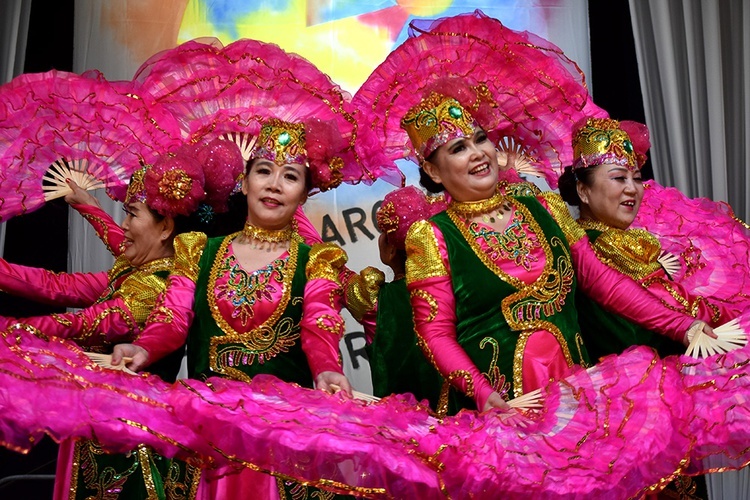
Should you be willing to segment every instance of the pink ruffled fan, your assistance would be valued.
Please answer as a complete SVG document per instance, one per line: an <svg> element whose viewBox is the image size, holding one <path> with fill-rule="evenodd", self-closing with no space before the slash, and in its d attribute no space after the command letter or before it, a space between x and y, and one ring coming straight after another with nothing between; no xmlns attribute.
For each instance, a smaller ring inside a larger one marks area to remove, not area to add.
<svg viewBox="0 0 750 500"><path fill-rule="evenodd" d="M648 181L645 185L643 200L633 226L648 230L658 238L664 251L672 256L676 271L669 275L696 295L705 297L722 306L735 317L741 317L743 321L731 321L714 329L719 338L714 340L699 334L690 337L689 354L703 357L736 349L746 344L748 340L745 332L750 332L750 322L746 319L750 310L750 227L736 217L729 205L704 198L691 199L675 188L666 188L653 181Z"/></svg>
<svg viewBox="0 0 750 500"><path fill-rule="evenodd" d="M359 89L353 100L380 139L386 153L392 159L407 157L414 159L406 132L400 129L399 121L428 91L465 93L459 86L471 88L473 95L452 95L469 108L494 141L509 150L520 152L526 157L528 169L544 176L551 185L555 186L564 166L572 161L571 135L574 126L583 116L606 116L606 112L593 104L577 66L552 44L528 33L511 30L498 21L477 11L473 14L461 15L437 21L423 29L412 23L412 36L394 50Z"/></svg>
<svg viewBox="0 0 750 500"><path fill-rule="evenodd" d="M99 73L93 72L82 75L56 71L22 75L0 88L0 196L0 220L38 209L44 202L71 192L64 179L71 178L85 189L104 188L112 199L122 200L132 172L142 164L152 162L160 152L175 144L179 137L175 122L162 111L133 96L127 83L108 83Z"/></svg>
<svg viewBox="0 0 750 500"><path fill-rule="evenodd" d="M598 365L587 370L579 368L543 389L544 408L509 419L497 411L481 412L465 411L439 420L409 395L395 395L368 403L287 384L271 376L256 376L251 383L217 378L168 384L153 375L130 376L116 371L98 369L72 342L35 335L21 328L1 333L0 344L0 443L17 450L28 450L45 432L56 439L96 437L106 450L120 452L144 442L165 456L188 458L209 467L204 473L228 472L251 464L262 470L315 484L323 483L334 490L399 498L465 497L494 498L499 490L508 498L638 497L653 486L656 491L687 466L690 475L709 471L711 459L719 459L722 467L740 468L750 459L750 412L746 403L750 393L750 377L746 377L747 349L704 360L673 357L660 360L651 348L637 347L617 356L608 356ZM37 390L40 379L46 381L45 390Z"/></svg>
<svg viewBox="0 0 750 500"><path fill-rule="evenodd" d="M222 48L215 42L205 47L194 41L164 52L149 60L136 74L138 93L151 95L180 121L184 138L190 142L207 141L220 137L236 142L247 160L258 132L260 122L271 117L293 122L317 120L328 123L338 134L327 142L343 140L341 157L344 162L341 181L352 184L363 182L370 184L379 178L400 186L404 179L396 166L382 155L377 139L357 121L349 95L307 60L298 55L286 52L275 44L243 39ZM205 63L206 54L211 62Z"/></svg>

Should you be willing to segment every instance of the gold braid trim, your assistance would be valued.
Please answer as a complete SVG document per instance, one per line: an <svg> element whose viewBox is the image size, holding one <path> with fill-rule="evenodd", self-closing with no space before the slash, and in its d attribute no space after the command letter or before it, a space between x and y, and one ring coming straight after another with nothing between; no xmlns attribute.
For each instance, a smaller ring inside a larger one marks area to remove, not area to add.
<svg viewBox="0 0 750 500"><path fill-rule="evenodd" d="M467 385L465 392L466 396L473 398L475 394L475 389L474 382L469 372L465 370L455 370L449 374L447 378L447 382L453 384L454 380L461 378L465 380Z"/></svg>
<svg viewBox="0 0 750 500"><path fill-rule="evenodd" d="M197 281L199 270L199 262L207 240L207 234L200 232L188 232L176 236L174 240L174 267L172 274L183 276L194 282Z"/></svg>
<svg viewBox="0 0 750 500"><path fill-rule="evenodd" d="M104 244L108 251L113 255L120 255L124 250L124 242L120 244L120 247L117 252L110 246L109 237L109 227L106 221L102 217L87 213L83 213L79 212L82 217L89 222L97 233L97 235Z"/></svg>
<svg viewBox="0 0 750 500"><path fill-rule="evenodd" d="M141 443L137 449L138 460L141 468L144 485L147 491L147 500L159 500L153 476L153 472L151 468L152 456L151 450Z"/></svg>
<svg viewBox="0 0 750 500"><path fill-rule="evenodd" d="M332 315L328 314L323 314L316 319L316 323L319 328L336 336L340 338L344 335L344 324L343 319L339 316Z"/></svg>
<svg viewBox="0 0 750 500"><path fill-rule="evenodd" d="M346 252L335 244L331 243L316 243L311 248L309 254L309 259L306 268L306 273L309 280L320 278L325 279L340 284L339 275L341 271L348 259Z"/></svg>
<svg viewBox="0 0 750 500"><path fill-rule="evenodd" d="M437 301L433 295L426 291L421 289L417 289L410 292L410 297L413 304L415 298L420 298L427 302L430 307L430 312L428 316L423 320L428 323L434 320L437 315L438 311L438 305Z"/></svg>
<svg viewBox="0 0 750 500"><path fill-rule="evenodd" d="M412 224L407 233L405 241L407 255L406 266L406 273L407 285L428 278L439 276L447 276L448 272L443 262L440 254L437 240L432 226L430 222L426 220L421 220Z"/></svg>
<svg viewBox="0 0 750 500"><path fill-rule="evenodd" d="M545 200L549 211L562 230L570 246L586 236L585 230L579 226L572 216L566 204L559 194L552 192L544 192L541 197Z"/></svg>
<svg viewBox="0 0 750 500"><path fill-rule="evenodd" d="M376 308L379 290L385 281L385 274L380 270L374 267L368 266L358 274L351 271L345 273L345 277L343 281L343 286L345 294L345 305L356 321L360 322L366 313L373 311Z"/></svg>
<svg viewBox="0 0 750 500"><path fill-rule="evenodd" d="M163 323L168 324L172 323L174 318L172 310L163 305L164 294L161 294L158 299L160 302L152 311L149 315L147 319L147 323Z"/></svg>

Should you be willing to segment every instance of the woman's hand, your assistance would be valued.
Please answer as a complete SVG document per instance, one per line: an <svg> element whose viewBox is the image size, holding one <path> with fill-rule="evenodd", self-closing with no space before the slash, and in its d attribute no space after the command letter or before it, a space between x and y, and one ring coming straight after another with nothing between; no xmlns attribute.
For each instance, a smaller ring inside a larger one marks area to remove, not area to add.
<svg viewBox="0 0 750 500"><path fill-rule="evenodd" d="M112 364L116 366L121 362L123 358L129 358L133 359L125 366L129 369L135 372L139 371L145 367L148 363L149 353L142 347L132 344L118 344L114 346L112 357Z"/></svg>
<svg viewBox="0 0 750 500"><path fill-rule="evenodd" d="M315 387L328 393L333 394L339 391L344 391L348 396L352 397L352 388L347 378L341 373L330 371L323 371L315 378Z"/></svg>
<svg viewBox="0 0 750 500"><path fill-rule="evenodd" d="M99 201L87 191L78 186L76 182L68 178L66 182L72 191L71 193L67 194L64 198L66 202L72 205L80 204L85 205L91 205L100 207Z"/></svg>
<svg viewBox="0 0 750 500"><path fill-rule="evenodd" d="M703 321L701 320L697 320L693 322L683 338L683 344L687 347L690 343L691 339L697 335L704 334L713 339L716 339L718 336L714 333L713 328Z"/></svg>
<svg viewBox="0 0 750 500"><path fill-rule="evenodd" d="M507 402L503 398L499 393L493 391L490 395L484 405L482 411L487 411L493 408L497 408L506 411L510 411L511 408Z"/></svg>

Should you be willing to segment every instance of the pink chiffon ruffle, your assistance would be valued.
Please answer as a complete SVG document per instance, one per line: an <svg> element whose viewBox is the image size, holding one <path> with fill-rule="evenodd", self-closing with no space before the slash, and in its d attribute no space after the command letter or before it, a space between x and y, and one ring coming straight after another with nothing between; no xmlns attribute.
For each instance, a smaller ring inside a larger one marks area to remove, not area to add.
<svg viewBox="0 0 750 500"><path fill-rule="evenodd" d="M701 295L714 300L736 316L750 309L750 232L750 228L736 217L731 207L723 202L715 202L707 198L690 198L675 188L664 187L653 181L646 181L642 205L632 227L644 228L659 238L663 250L679 258L682 267L673 279L695 295Z"/></svg>
<svg viewBox="0 0 750 500"><path fill-rule="evenodd" d="M339 171L332 175L318 169L313 169L313 181L317 175L330 175L316 184L329 185L339 175L341 181L352 184L362 182L369 184L380 178L397 186L402 186L403 176L394 163L386 158L379 149L377 139L357 117L349 94L305 58L284 50L275 44L248 39L238 40L224 47L219 40L210 38L190 41L152 56L135 72L134 83L140 95L150 98L172 111L181 124L184 138L190 141L209 141L222 135L243 136L250 141L258 135L262 121L272 118L293 122L304 122L308 128L306 137L308 154L312 157L317 147L331 148L342 161ZM329 136L317 137L311 127L315 121L325 122L334 133Z"/></svg>
<svg viewBox="0 0 750 500"><path fill-rule="evenodd" d="M151 375L131 376L93 366L73 344L16 330L4 333L0 349L0 440L8 448L27 451L45 432L55 439L96 437L108 451L122 452L144 442L166 456L182 457L206 468L209 479L247 468L365 497L429 498L438 496L492 498L501 490L508 498L574 498L597 493L612 498L628 498L659 489L676 474L740 467L747 462L750 414L744 404L748 396L747 349L697 362L687 357L659 359L651 349L639 347L605 359L594 368L573 370L566 378L543 389L544 408L538 413L504 415L494 411L481 414L464 410L455 416L438 420L409 396L394 395L371 404L286 384L271 376L258 376L250 383L213 378L206 381L184 380L170 385Z"/></svg>
<svg viewBox="0 0 750 500"><path fill-rule="evenodd" d="M386 155L391 159L408 158L418 162L406 132L400 128L400 121L412 107L419 103L429 89L438 86L447 94L458 85L472 87L478 102L489 101L491 109L474 116L496 142L503 137L511 137L522 145L527 156L534 158L536 168L544 175L551 186L555 187L564 166L572 163L571 134L576 123L585 116L607 117L607 113L592 102L580 71L571 60L552 44L529 33L511 30L497 20L477 11L433 22L426 30L412 24L411 36L389 54L356 92L353 102L364 116L364 120L379 138Z"/></svg>
<svg viewBox="0 0 750 500"><path fill-rule="evenodd" d="M37 209L45 202L43 176L54 162L62 160L73 170L86 171L99 181L112 199L123 200L131 174L142 162L151 163L163 152L175 146L179 140L179 130L173 117L157 105L152 106L132 96L127 82L107 82L100 73L92 71L83 75L53 70L45 73L25 74L0 87L0 221Z"/></svg>

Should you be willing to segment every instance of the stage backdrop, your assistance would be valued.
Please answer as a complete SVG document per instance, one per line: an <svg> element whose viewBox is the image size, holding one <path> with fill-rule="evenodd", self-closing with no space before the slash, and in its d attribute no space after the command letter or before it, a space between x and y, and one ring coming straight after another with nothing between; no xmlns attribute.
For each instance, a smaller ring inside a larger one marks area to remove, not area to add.
<svg viewBox="0 0 750 500"><path fill-rule="evenodd" d="M530 31L555 43L582 68L590 83L589 31L586 0L358 0L274 0L268 1L224 0L76 0L74 72L97 68L110 80L131 79L139 65L156 52L195 38L214 37L226 44L241 38L251 38L275 43L288 51L298 53L313 62L343 88L353 93L391 50L405 39L409 22L416 18L435 19L479 9L513 29ZM338 242L349 254L349 267L357 272L368 265L384 268L378 259L377 240L378 232L374 219L375 210L385 194L395 187L378 180L373 186L342 186L331 192L312 196L306 204L306 212L325 240ZM98 271L111 267L112 260L92 232L76 213L72 213L70 223L70 271ZM358 391L371 392L369 368L363 349L364 341L361 327L347 315L347 334L341 344L347 372ZM401 166L410 185L417 182L416 166L405 162ZM122 210L104 196L98 195L105 206L119 220Z"/></svg>

